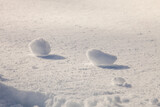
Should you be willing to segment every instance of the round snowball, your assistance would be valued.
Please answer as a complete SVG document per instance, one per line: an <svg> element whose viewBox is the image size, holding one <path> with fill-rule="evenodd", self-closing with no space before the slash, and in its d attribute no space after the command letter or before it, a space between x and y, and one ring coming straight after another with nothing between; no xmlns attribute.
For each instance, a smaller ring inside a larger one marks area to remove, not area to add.
<svg viewBox="0 0 160 107"><path fill-rule="evenodd" d="M113 55L111 55L107 53L105 53L99 50L95 49L90 49L92 50L88 50L87 53L86 52L88 58L94 65L99 66L103 66L112 65L117 59L117 57Z"/></svg>
<svg viewBox="0 0 160 107"><path fill-rule="evenodd" d="M39 39L36 39L30 42L32 43L29 44L29 48L32 53L37 56L46 56L50 53L51 49L49 42L48 42L42 38L37 38Z"/></svg>

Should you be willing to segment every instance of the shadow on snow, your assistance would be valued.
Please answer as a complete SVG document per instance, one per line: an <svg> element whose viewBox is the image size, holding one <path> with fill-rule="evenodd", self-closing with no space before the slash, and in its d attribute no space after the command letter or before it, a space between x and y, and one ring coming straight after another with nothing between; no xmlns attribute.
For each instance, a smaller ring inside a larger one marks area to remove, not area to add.
<svg viewBox="0 0 160 107"><path fill-rule="evenodd" d="M118 70L129 69L130 67L129 66L121 65L110 65L106 66L97 66L104 69L109 69Z"/></svg>
<svg viewBox="0 0 160 107"><path fill-rule="evenodd" d="M39 57L41 58L51 60L63 60L67 58L64 57L59 55L51 54L52 55L44 56Z"/></svg>

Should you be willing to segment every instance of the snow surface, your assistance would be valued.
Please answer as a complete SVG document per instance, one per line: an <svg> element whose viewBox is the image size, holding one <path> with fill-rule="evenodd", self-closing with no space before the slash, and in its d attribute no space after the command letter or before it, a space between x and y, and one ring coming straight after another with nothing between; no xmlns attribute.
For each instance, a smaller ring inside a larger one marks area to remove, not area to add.
<svg viewBox="0 0 160 107"><path fill-rule="evenodd" d="M92 50L87 51L87 56L88 58L94 65L99 66L103 66L112 65L117 59L117 57L109 54L107 53L105 53L99 50L95 49L90 49Z"/></svg>
<svg viewBox="0 0 160 107"><path fill-rule="evenodd" d="M96 107L116 106L125 107L152 107L160 105L160 83L159 85L160 77L160 29L160 0L0 0L0 103L2 107L19 106L28 107L32 106L61 107L69 106ZM102 67L98 67L91 65L86 56L87 50L94 48L117 56L118 60L112 66ZM47 57L34 57L28 54L32 53L28 48L28 43L37 38L43 38L48 41L54 52L54 54L50 53ZM131 87L113 85L112 80L117 77L125 78L126 83L131 85ZM158 102L153 100L158 98Z"/></svg>
<svg viewBox="0 0 160 107"><path fill-rule="evenodd" d="M37 38L39 39L36 39L32 41L31 42L29 45L29 50L30 48L31 52L37 56L46 56L50 53L51 49L49 42L48 42L42 38Z"/></svg>
<svg viewBox="0 0 160 107"><path fill-rule="evenodd" d="M63 98L54 98L54 95L48 95L37 92L21 91L16 89L12 87L6 86L4 84L0 83L0 107L107 107L111 106L114 107L122 107L123 103L127 103L126 102L126 99L121 99L119 96L111 97L102 96L100 97L95 97L89 98L85 100L82 102L75 100L67 100ZM125 100L125 102L123 101ZM129 103L129 100L128 101Z"/></svg>
<svg viewBox="0 0 160 107"><path fill-rule="evenodd" d="M0 107L24 107L22 106L27 107L33 107L35 105L39 105L37 106L42 107L46 106L44 105L47 98L47 94L45 97L45 94L42 94L38 92L25 91L21 91L16 89L12 87L6 86L1 83L0 84Z"/></svg>

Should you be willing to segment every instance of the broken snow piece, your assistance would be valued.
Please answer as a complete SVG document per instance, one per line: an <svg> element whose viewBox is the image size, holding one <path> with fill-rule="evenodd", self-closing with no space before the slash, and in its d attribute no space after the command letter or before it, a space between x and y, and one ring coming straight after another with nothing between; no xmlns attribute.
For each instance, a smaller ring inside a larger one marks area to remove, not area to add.
<svg viewBox="0 0 160 107"><path fill-rule="evenodd" d="M112 82L113 82L113 85L119 86L123 86L125 82L126 82L124 78L120 77L115 77Z"/></svg>
<svg viewBox="0 0 160 107"><path fill-rule="evenodd" d="M113 55L111 55L107 53L105 53L100 50L94 49L90 49L92 50L88 50L86 54L88 58L94 65L99 66L105 66L112 65L117 59L117 57Z"/></svg>

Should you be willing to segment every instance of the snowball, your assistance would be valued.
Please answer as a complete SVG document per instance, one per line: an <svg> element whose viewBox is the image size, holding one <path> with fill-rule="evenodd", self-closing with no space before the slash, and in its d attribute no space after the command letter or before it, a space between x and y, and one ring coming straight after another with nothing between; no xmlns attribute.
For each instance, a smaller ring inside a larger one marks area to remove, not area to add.
<svg viewBox="0 0 160 107"><path fill-rule="evenodd" d="M125 79L121 77L117 77L113 79L113 85L122 86L124 85L125 81Z"/></svg>
<svg viewBox="0 0 160 107"><path fill-rule="evenodd" d="M47 41L42 38L37 38L39 39L36 39L32 41L31 42L29 45L30 51L37 56L46 56L50 53L51 49L50 45Z"/></svg>
<svg viewBox="0 0 160 107"><path fill-rule="evenodd" d="M101 66L112 65L117 59L117 57L109 54L107 53L105 53L99 50L95 49L90 49L92 50L87 51L87 56L88 58L93 64L97 66Z"/></svg>

